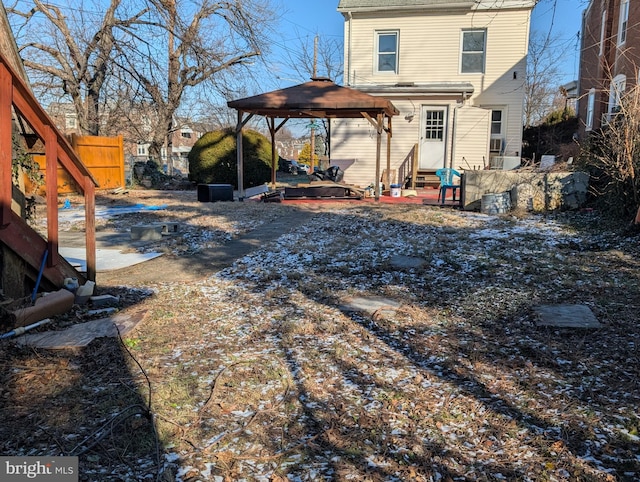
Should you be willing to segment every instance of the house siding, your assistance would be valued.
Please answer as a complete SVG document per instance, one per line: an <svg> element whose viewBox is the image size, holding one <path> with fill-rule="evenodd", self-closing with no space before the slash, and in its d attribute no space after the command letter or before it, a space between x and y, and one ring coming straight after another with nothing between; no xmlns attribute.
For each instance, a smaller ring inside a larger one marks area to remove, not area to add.
<svg viewBox="0 0 640 482"><path fill-rule="evenodd" d="M477 155L473 156L479 165L488 152L488 138L484 126L481 135L474 137L469 145L452 146L453 111L462 105L477 107L498 108L504 111L503 129L504 155L519 156L522 142L522 116L531 7L517 9L431 11L427 9L408 12L398 11L355 12L351 15L345 15L345 81L348 85L388 98L402 113L393 119L393 136L391 142L391 162L393 170L400 164L415 144L420 142L420 114L422 105L445 105L448 109L448 128L446 144L445 165L458 166L460 159L451 159L455 151L469 153L477 148ZM376 136L357 131L364 128L375 134L373 127L365 120L341 120L333 122L332 135L332 159L359 159L345 172L345 181L361 185L372 183L373 168L363 165L375 161ZM465 74L460 72L461 37L463 29L486 29L485 73ZM396 31L399 35L399 67L397 73L379 73L375 71L376 35L378 31ZM473 85L473 93L463 101L462 93L420 92L419 85L460 85L466 83ZM417 87L410 93L398 93L394 86L411 83ZM383 140L381 164L385 169L386 140ZM485 140L481 150L478 140L481 136ZM411 115L413 120L409 121L404 117Z"/></svg>
<svg viewBox="0 0 640 482"><path fill-rule="evenodd" d="M497 13L475 12L405 16L398 14L387 14L383 19L370 14L362 14L353 20L350 34L349 23L345 21L345 63L351 67L346 74L347 83L353 85L412 82L473 82L481 92L487 90L496 82L501 81L506 72L511 73L514 68L523 68L527 52L530 11L508 10ZM487 29L485 74L460 74L460 59L461 33L463 29ZM399 73L376 73L374 67L375 31L399 31ZM522 83L526 72L520 71L517 79ZM352 53L349 58L349 33Z"/></svg>
<svg viewBox="0 0 640 482"><path fill-rule="evenodd" d="M483 169L488 161L489 152L487 142L490 136L490 127L491 111L487 109L483 109L469 106L463 106L458 108L454 113L456 117L455 130L453 134L452 153L453 163L453 167L457 169Z"/></svg>

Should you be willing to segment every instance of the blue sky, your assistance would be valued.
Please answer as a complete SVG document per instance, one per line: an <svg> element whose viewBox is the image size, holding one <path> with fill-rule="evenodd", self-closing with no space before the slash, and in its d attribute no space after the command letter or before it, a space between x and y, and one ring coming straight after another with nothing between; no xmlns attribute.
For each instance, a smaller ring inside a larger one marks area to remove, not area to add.
<svg viewBox="0 0 640 482"><path fill-rule="evenodd" d="M588 0L541 0L534 9L532 16L531 28L532 34L536 32L542 35L546 35L550 33L556 47L560 51L564 53L562 68L564 75L562 83L577 79L579 63L579 54L580 42L576 34L581 30L582 13L588 4Z"/></svg>
<svg viewBox="0 0 640 482"><path fill-rule="evenodd" d="M579 46L576 35L581 29L581 15L588 2L587 0L540 0L534 9L532 19L531 30L545 36L550 33L556 44L565 55L562 66L564 77L561 82L567 82L577 77ZM338 0L280 0L283 6L281 27L283 34L283 43L286 48L295 48L299 46L298 37L308 35L312 37L317 33L322 36L332 36L342 42L343 32L343 16L336 11Z"/></svg>

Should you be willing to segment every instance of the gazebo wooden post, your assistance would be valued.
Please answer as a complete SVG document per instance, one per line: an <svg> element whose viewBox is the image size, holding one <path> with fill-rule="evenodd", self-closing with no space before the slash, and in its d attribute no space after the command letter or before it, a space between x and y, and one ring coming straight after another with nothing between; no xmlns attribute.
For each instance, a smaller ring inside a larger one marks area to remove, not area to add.
<svg viewBox="0 0 640 482"><path fill-rule="evenodd" d="M330 118L328 119L327 120L327 144L328 162L330 166L331 164L331 118Z"/></svg>
<svg viewBox="0 0 640 482"><path fill-rule="evenodd" d="M243 112L240 110L238 110L238 122L236 128L236 139L237 161L237 181L238 197L240 201L244 200L243 167L243 138L242 134L243 122Z"/></svg>
<svg viewBox="0 0 640 482"><path fill-rule="evenodd" d="M380 171L381 145L381 139L383 128L383 114L378 113L376 117L377 130L376 153L376 179L374 187L375 193L375 200L379 201L380 196L380 192L379 185L381 177Z"/></svg>
<svg viewBox="0 0 640 482"><path fill-rule="evenodd" d="M276 172L278 165L279 155L277 155L275 144L275 135L284 125L288 120L288 118L284 118L281 123L277 126L275 126L275 117L270 117L271 121L269 125L271 133L272 147L272 185L275 190L276 184Z"/></svg>
<svg viewBox="0 0 640 482"><path fill-rule="evenodd" d="M277 167L276 156L275 133L276 135L275 122L275 117L266 117L271 137L271 158L272 162L271 171L271 185L275 190L276 182L276 173Z"/></svg>
<svg viewBox="0 0 640 482"><path fill-rule="evenodd" d="M387 117L387 124L388 124L387 128L384 128L384 118L383 121L383 127L387 134L386 145L386 150L387 172L387 184L386 188L390 190L391 178L391 139L392 135L391 122L391 117Z"/></svg>

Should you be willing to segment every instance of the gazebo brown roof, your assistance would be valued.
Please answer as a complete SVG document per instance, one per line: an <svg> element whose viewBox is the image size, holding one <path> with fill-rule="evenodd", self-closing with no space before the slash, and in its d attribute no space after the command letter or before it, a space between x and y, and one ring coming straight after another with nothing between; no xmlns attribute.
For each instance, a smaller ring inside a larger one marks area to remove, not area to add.
<svg viewBox="0 0 640 482"><path fill-rule="evenodd" d="M242 165L242 129L253 115L259 115L267 118L271 135L272 147L272 184L275 185L276 156L275 151L275 134L290 118L365 118L377 129L376 178L380 180L380 158L381 136L383 131L387 132L387 137L391 138L391 117L400 113L389 100L379 96L375 96L347 87L337 85L328 78L314 78L308 82L294 86L228 102L228 107L238 110L238 123L236 128L238 160L238 189L240 197L244 196ZM387 165L390 161L389 139L387 145ZM279 126L275 125L275 118L283 119ZM376 200L378 197L378 190L376 190Z"/></svg>
<svg viewBox="0 0 640 482"><path fill-rule="evenodd" d="M363 111L373 117L380 113L390 117L400 113L389 100L378 96L373 96L351 88L338 85L326 78L315 78L310 81L302 84L254 96L228 102L229 107L262 116L284 118L358 118L363 117Z"/></svg>

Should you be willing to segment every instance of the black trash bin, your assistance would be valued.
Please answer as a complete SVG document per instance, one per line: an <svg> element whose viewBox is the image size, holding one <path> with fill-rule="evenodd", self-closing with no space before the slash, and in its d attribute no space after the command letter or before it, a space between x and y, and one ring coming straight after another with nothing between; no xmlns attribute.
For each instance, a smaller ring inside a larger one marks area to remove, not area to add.
<svg viewBox="0 0 640 482"><path fill-rule="evenodd" d="M231 201L233 201L233 186L230 184L201 184L197 186L197 198L199 202Z"/></svg>

